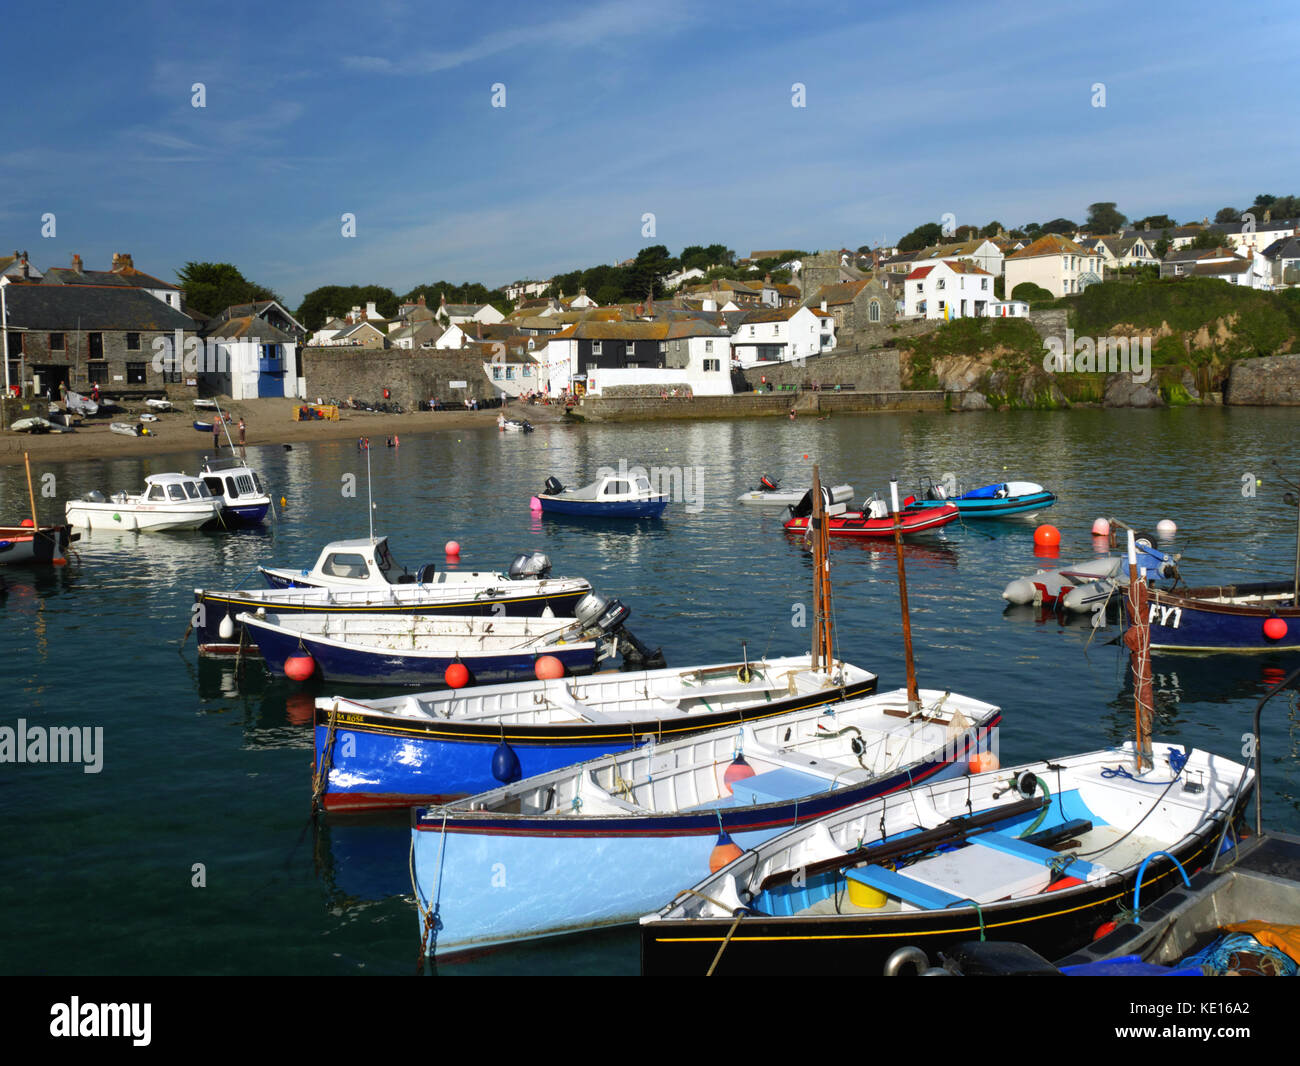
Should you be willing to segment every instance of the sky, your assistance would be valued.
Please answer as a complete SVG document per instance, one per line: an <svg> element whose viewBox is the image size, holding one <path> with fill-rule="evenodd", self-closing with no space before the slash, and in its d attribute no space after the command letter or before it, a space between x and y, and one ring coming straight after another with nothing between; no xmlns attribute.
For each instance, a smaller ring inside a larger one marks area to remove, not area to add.
<svg viewBox="0 0 1300 1066"><path fill-rule="evenodd" d="M171 281L187 261L230 262L295 306L318 285L382 284L400 293L440 279L498 285L630 258L646 245L724 244L742 256L755 249L824 249L893 242L923 222L1020 224L1063 216L1082 222L1090 202L1114 201L1129 218L1164 212L1184 222L1250 203L1258 193L1300 194L1300 147L1291 59L1300 52L1300 10L1290 3L905 3L747 4L737 8L677 0L594 0L581 4L458 3L90 3L7 6L5 21L7 94L0 120L0 254L26 249L38 268L67 265L78 252L89 269L108 269L113 252L131 253L136 267Z"/></svg>

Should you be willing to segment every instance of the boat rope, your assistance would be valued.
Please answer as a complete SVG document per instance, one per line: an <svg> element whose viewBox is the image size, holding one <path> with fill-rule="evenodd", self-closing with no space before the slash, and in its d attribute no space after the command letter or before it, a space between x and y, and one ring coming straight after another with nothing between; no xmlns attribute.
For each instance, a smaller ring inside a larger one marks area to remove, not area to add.
<svg viewBox="0 0 1300 1066"><path fill-rule="evenodd" d="M408 852L408 864L415 901L422 920L421 951L417 966L417 974L423 975L426 960L432 956L436 950L437 936L444 926L440 917L440 897L445 849L447 813L444 808L438 864L438 873L435 896L430 907L426 910L423 906L414 867L414 832Z"/></svg>
<svg viewBox="0 0 1300 1066"><path fill-rule="evenodd" d="M319 764L313 766L312 793L312 802L313 810L317 810L327 786L329 774L332 767L332 755L336 734L338 710L338 701L336 698L330 712L326 741Z"/></svg>
<svg viewBox="0 0 1300 1066"><path fill-rule="evenodd" d="M242 679L245 653L248 643L248 630L247 626L241 626L239 643L236 655L235 673L237 681Z"/></svg>
<svg viewBox="0 0 1300 1066"><path fill-rule="evenodd" d="M975 900L971 898L965 898L946 904L944 909L946 909L963 904L969 904L975 908L980 924L980 942L986 941L986 928L981 905Z"/></svg>
<svg viewBox="0 0 1300 1066"><path fill-rule="evenodd" d="M1154 801L1149 810L1122 835L1114 841L1100 848L1090 852L1080 852L1078 857L1084 859L1103 854L1115 847L1135 831L1160 805L1168 791L1179 780L1176 776L1166 783L1165 791ZM1131 776L1121 769L1121 772L1108 774L1112 777L1119 776ZM1102 777L1108 776L1107 770L1103 769Z"/></svg>

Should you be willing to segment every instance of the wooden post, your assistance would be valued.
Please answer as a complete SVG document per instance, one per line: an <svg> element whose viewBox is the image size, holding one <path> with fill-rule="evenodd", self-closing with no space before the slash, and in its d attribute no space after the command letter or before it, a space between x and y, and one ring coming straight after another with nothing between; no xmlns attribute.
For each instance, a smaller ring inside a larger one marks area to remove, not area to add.
<svg viewBox="0 0 1300 1066"><path fill-rule="evenodd" d="M31 509L32 518L34 530L39 529L39 522L37 516L30 465L30 457L29 452L24 451L24 456Z"/></svg>
<svg viewBox="0 0 1300 1066"><path fill-rule="evenodd" d="M813 568L813 636L810 654L810 667L814 672L821 667L820 657L822 638L822 614L823 610L821 580L821 528L823 521L823 509L818 464L814 464L812 486L812 510L809 522L809 531L812 536Z"/></svg>
<svg viewBox="0 0 1300 1066"><path fill-rule="evenodd" d="M901 516L896 480L891 480L891 501L894 519L894 531L904 643L909 712L914 714L920 711L919 691L915 672L903 551Z"/></svg>
<svg viewBox="0 0 1300 1066"><path fill-rule="evenodd" d="M1131 667L1134 679L1136 732L1135 745L1135 768L1139 774L1153 767L1151 736L1153 726L1154 708L1146 584L1140 574L1137 561L1134 533L1130 528L1127 532L1129 568L1129 611L1131 624L1125 636L1125 643L1131 653Z"/></svg>

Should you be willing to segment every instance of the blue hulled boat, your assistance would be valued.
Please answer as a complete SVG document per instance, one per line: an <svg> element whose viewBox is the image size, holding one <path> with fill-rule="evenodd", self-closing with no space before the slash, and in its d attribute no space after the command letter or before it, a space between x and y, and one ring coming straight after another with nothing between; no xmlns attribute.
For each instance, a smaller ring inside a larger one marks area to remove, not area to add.
<svg viewBox="0 0 1300 1066"><path fill-rule="evenodd" d="M261 524L271 504L271 499L265 491L257 474L239 458L211 458L205 457L199 475L212 493L222 500L222 522L228 526L255 526Z"/></svg>
<svg viewBox="0 0 1300 1066"><path fill-rule="evenodd" d="M441 923L433 953L444 955L599 926L630 922L709 870L791 826L874 798L964 773L975 753L988 751L1001 713L996 707L954 694L922 690L918 708L910 713L904 690L789 714L612 756L535 777L443 807L412 810L413 872L422 916L435 907ZM509 872L494 881L493 870Z"/></svg>
<svg viewBox="0 0 1300 1066"><path fill-rule="evenodd" d="M445 686L447 670L457 662L466 669L465 684L486 684L534 678L540 656L557 658L568 675L589 673L615 652L612 640L597 624L586 626L572 618L365 614L295 614L281 615L241 613L236 619L247 627L270 671L285 672L288 658L310 656L311 674L329 682Z"/></svg>
<svg viewBox="0 0 1300 1066"><path fill-rule="evenodd" d="M950 495L942 484L928 480L923 484L920 498L913 501L906 510L917 511L940 507L951 504L956 506L962 518L999 518L1033 513L1056 503L1056 496L1039 484L1025 481L1014 481L990 484L956 495Z"/></svg>
<svg viewBox="0 0 1300 1066"><path fill-rule="evenodd" d="M610 518L643 518L661 516L670 499L667 494L654 492L647 477L642 474L631 475L609 474L580 489L567 489L554 476L547 479L544 492L537 495L543 513Z"/></svg>
<svg viewBox="0 0 1300 1066"><path fill-rule="evenodd" d="M1153 649L1168 651L1211 651L1261 652L1300 649L1300 609L1295 600L1293 580L1177 589L1170 591L1150 588L1147 612ZM1131 623L1131 611L1125 599L1125 610Z"/></svg>

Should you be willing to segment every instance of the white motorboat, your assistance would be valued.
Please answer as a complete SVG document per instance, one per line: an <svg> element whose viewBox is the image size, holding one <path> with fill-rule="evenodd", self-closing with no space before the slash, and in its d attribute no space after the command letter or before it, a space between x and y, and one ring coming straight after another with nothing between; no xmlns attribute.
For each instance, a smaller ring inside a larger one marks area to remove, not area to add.
<svg viewBox="0 0 1300 1066"><path fill-rule="evenodd" d="M172 402L166 399L154 398L150 398L145 401L147 406L156 411L169 411L173 409Z"/></svg>
<svg viewBox="0 0 1300 1066"><path fill-rule="evenodd" d="M223 505L222 517L225 524L253 526L261 523L271 505L271 498L266 492L256 472L238 458L205 458L199 474L213 494L221 500Z"/></svg>
<svg viewBox="0 0 1300 1066"><path fill-rule="evenodd" d="M503 414L499 414L497 419L498 429L503 432L532 432L534 428L527 420L517 419L507 419Z"/></svg>
<svg viewBox="0 0 1300 1066"><path fill-rule="evenodd" d="M788 506L798 504L807 493L806 489L782 490L778 480L765 476L760 479L760 486L737 497L738 503L779 506ZM829 501L847 501L853 498L853 487L848 485L827 486L824 492L829 494Z"/></svg>
<svg viewBox="0 0 1300 1066"><path fill-rule="evenodd" d="M98 490L88 493L80 499L68 501L65 510L69 525L90 530L101 529L131 530L149 532L197 529L219 518L222 504L200 479L179 472L147 476L145 491L135 496L121 491L106 499Z"/></svg>

